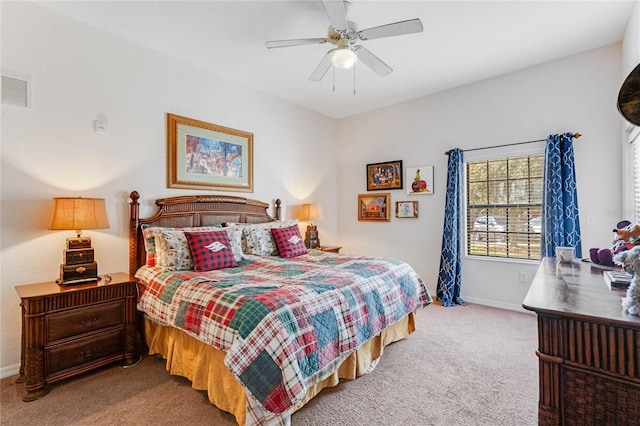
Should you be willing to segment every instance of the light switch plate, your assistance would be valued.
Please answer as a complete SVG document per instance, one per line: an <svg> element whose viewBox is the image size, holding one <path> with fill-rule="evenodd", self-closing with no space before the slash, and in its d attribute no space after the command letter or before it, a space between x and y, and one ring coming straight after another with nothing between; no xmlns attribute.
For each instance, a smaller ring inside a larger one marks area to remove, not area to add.
<svg viewBox="0 0 640 426"><path fill-rule="evenodd" d="M96 134L107 134L108 118L107 114L103 113L99 113L97 116L96 120L94 122L94 130Z"/></svg>

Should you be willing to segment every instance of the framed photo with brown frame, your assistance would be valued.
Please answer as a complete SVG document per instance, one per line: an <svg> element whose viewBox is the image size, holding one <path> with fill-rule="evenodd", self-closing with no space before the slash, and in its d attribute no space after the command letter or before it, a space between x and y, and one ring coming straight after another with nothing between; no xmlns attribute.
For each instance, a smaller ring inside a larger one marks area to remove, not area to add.
<svg viewBox="0 0 640 426"><path fill-rule="evenodd" d="M395 203L395 216L398 218L418 218L418 201L399 201Z"/></svg>
<svg viewBox="0 0 640 426"><path fill-rule="evenodd" d="M225 191L253 192L253 134L248 132L172 114L167 114L168 188L197 189Z"/></svg>
<svg viewBox="0 0 640 426"><path fill-rule="evenodd" d="M367 164L366 168L367 176L367 191L378 190L403 189L403 179L402 160L388 162Z"/></svg>
<svg viewBox="0 0 640 426"><path fill-rule="evenodd" d="M376 194L358 194L358 221L390 221L390 210L389 206L390 202L390 193L380 193Z"/></svg>

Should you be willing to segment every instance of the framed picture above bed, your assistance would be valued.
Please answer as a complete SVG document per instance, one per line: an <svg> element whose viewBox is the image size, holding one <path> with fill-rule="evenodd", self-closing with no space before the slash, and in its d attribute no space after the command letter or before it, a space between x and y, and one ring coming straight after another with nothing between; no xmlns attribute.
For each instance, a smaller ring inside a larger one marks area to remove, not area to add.
<svg viewBox="0 0 640 426"><path fill-rule="evenodd" d="M377 194L358 194L358 221L390 221L390 193L379 193Z"/></svg>
<svg viewBox="0 0 640 426"><path fill-rule="evenodd" d="M243 131L172 114L167 114L168 188L198 189L226 191L253 192L253 134Z"/></svg>
<svg viewBox="0 0 640 426"><path fill-rule="evenodd" d="M367 178L367 191L378 190L401 189L403 188L403 181L402 160L388 162L367 164L366 168Z"/></svg>

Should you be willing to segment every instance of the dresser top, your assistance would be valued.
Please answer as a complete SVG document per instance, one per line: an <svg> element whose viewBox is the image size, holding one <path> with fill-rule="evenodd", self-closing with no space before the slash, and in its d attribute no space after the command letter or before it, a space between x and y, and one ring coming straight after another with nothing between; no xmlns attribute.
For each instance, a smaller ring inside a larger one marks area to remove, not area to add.
<svg viewBox="0 0 640 426"><path fill-rule="evenodd" d="M602 267L593 263L576 260L566 264L557 262L555 258L549 257L543 259L531 285L523 303L524 308L539 313L556 314L568 317L587 319L605 319L609 321L624 323L627 327L629 322L634 323L640 328L640 317L631 315L623 311L621 301L627 290L610 289L604 280L602 272L612 268Z"/></svg>

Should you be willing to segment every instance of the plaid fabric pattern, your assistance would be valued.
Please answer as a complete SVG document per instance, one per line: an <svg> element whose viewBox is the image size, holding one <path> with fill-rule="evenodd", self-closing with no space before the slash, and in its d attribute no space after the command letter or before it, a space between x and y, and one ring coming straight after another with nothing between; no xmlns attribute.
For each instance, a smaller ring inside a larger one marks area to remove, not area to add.
<svg viewBox="0 0 640 426"><path fill-rule="evenodd" d="M160 268L142 267L135 276L140 279L138 309L160 323L181 328L198 339L226 352L225 364L247 391L249 421L261 424L266 417L287 418L294 405L302 399L309 387L328 377L343 360L363 343L416 309L431 303L432 299L422 280L408 264L395 259L333 254L312 250L308 254L289 259L248 255L236 268L219 269L204 273L183 271L163 272Z"/></svg>
<svg viewBox="0 0 640 426"><path fill-rule="evenodd" d="M300 234L298 226L293 226L282 228L272 228L271 231L277 246L280 256L286 258L292 258L307 253L307 250L303 240Z"/></svg>
<svg viewBox="0 0 640 426"><path fill-rule="evenodd" d="M155 244L154 229L148 225L142 225L141 228L145 247L146 257L146 266L156 266L156 249Z"/></svg>
<svg viewBox="0 0 640 426"><path fill-rule="evenodd" d="M194 270L201 272L237 266L229 238L226 232L183 232L187 240L194 266Z"/></svg>

